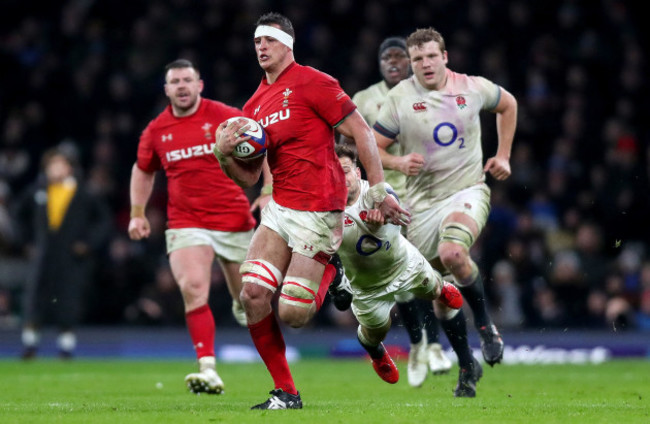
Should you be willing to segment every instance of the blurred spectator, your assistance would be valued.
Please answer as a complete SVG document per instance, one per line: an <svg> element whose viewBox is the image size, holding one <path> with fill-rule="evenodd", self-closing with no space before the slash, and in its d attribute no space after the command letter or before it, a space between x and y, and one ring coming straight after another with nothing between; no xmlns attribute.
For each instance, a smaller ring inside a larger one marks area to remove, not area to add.
<svg viewBox="0 0 650 424"><path fill-rule="evenodd" d="M592 328L603 328L607 326L607 322L606 315L608 299L606 294L601 290L592 290L589 294L587 300L587 313L584 326Z"/></svg>
<svg viewBox="0 0 650 424"><path fill-rule="evenodd" d="M564 310L560 305L554 291L547 287L543 287L535 292L535 296L533 302L533 306L536 312L536 318L533 323L535 327L546 328L557 328L566 324L566 315Z"/></svg>
<svg viewBox="0 0 650 424"><path fill-rule="evenodd" d="M14 238L14 232L8 208L8 202L10 194L10 189L8 184L4 180L0 179L0 254L8 254L9 250Z"/></svg>
<svg viewBox="0 0 650 424"><path fill-rule="evenodd" d="M517 281L514 265L505 260L501 260L492 269L492 282L495 286L496 295L497 299L496 310L494 317L496 324L505 328L515 328L521 326L524 320L521 308L521 296L520 287Z"/></svg>
<svg viewBox="0 0 650 424"><path fill-rule="evenodd" d="M108 237L111 225L107 207L102 199L95 196L87 190L76 166L76 160L66 145L45 152L42 159L43 174L34 185L23 192L16 206L16 221L21 229L22 243L29 252L33 261L24 292L23 329L22 338L24 346L23 359L32 359L36 354L39 342L39 330L41 326L52 322L57 326L59 333L57 344L61 357L68 358L72 356L76 347L75 329L81 321L84 304L84 291L90 282L92 266L98 252Z"/></svg>
<svg viewBox="0 0 650 424"><path fill-rule="evenodd" d="M182 300L179 296L178 288L174 279L170 268L166 264L159 267L156 272L155 279L152 283L144 286L139 296L133 304L127 306L125 310L125 317L127 322L132 324L149 325L154 324L177 325L184 325L185 321L185 314Z"/></svg>
<svg viewBox="0 0 650 424"><path fill-rule="evenodd" d="M605 285L606 294L608 298L605 311L605 317L606 323L613 331L624 330L628 330L634 326L634 312L632 306L624 296L624 280L621 274L613 273L608 275Z"/></svg>

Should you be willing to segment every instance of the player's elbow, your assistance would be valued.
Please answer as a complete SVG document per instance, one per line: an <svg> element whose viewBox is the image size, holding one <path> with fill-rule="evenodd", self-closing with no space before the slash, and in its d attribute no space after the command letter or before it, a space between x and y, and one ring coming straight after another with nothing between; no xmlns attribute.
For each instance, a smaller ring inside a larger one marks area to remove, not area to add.
<svg viewBox="0 0 650 424"><path fill-rule="evenodd" d="M502 94L503 104L502 113L511 113L516 114L518 106L516 98L509 92L504 90Z"/></svg>
<svg viewBox="0 0 650 424"><path fill-rule="evenodd" d="M245 189L254 186L260 178L262 171L263 158L247 161L234 160L227 164L222 164L222 171L239 186Z"/></svg>

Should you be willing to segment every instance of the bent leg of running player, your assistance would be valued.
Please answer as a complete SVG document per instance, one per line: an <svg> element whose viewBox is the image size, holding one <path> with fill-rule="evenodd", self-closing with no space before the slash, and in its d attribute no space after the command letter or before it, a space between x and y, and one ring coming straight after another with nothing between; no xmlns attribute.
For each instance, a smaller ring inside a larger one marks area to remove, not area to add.
<svg viewBox="0 0 650 424"><path fill-rule="evenodd" d="M224 384L216 372L216 362L214 346L216 328L212 312L208 304L212 263L214 259L214 253L211 247L207 245L196 245L177 249L170 252L169 259L172 272L182 294L185 310L187 328L194 346L199 364L199 372L189 374L185 380L189 390L195 393L203 392L217 394L223 392Z"/></svg>
<svg viewBox="0 0 650 424"><path fill-rule="evenodd" d="M477 222L467 214L460 212L454 212L445 218L441 226L440 241L438 251L441 262L452 274L456 283L472 311L474 316L474 323L480 335L482 352L485 360L491 366L501 361L503 354L504 344L496 327L492 322L488 312L485 291L481 275L476 264L470 257L469 249L478 236L479 230Z"/></svg>
<svg viewBox="0 0 650 424"><path fill-rule="evenodd" d="M240 300L240 295L242 287L242 284L240 271L241 263L229 261L219 257L218 261L224 274L228 289L232 299L232 313L238 323L243 327L247 327L246 315Z"/></svg>
<svg viewBox="0 0 650 424"><path fill-rule="evenodd" d="M280 327L272 307L272 300L275 293L282 284L283 275L291 258L291 252L285 240L274 231L261 224L256 231L250 246L247 258L241 268L243 286L241 292L240 299L245 310L250 334L254 343L274 382L275 389L291 395L298 395L285 354L286 347ZM255 408L265 405L259 404Z"/></svg>
<svg viewBox="0 0 650 424"><path fill-rule="evenodd" d="M369 355L374 369L378 376L383 380L391 384L396 383L399 379L399 372L393 361L384 347L383 342L391 326L391 322L390 313L395 304L393 296L383 296L376 298L362 296L353 299L352 310L359 323L357 331L357 337L359 342Z"/></svg>

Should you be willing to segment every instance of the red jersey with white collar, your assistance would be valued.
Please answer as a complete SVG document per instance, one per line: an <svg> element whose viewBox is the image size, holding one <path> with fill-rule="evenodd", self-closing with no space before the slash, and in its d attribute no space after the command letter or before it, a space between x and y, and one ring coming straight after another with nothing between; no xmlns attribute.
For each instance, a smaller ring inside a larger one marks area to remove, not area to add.
<svg viewBox="0 0 650 424"><path fill-rule="evenodd" d="M332 211L345 209L347 194L344 174L334 150L334 127L357 108L335 78L313 68L299 65L294 62L270 85L264 77L255 93L243 107L245 114L259 122L267 133L267 158L273 177L273 198L277 204L296 210L311 211Z"/></svg>
<svg viewBox="0 0 650 424"><path fill-rule="evenodd" d="M215 141L215 131L220 123L231 117L244 115L240 110L216 101L201 98L199 108L193 115L184 117L175 117L169 105L160 115L150 122L141 135L137 155L137 167L146 172L154 172L163 168L167 177L168 199L167 215L169 228L202 228L212 230L234 232L248 231L255 226L255 220L250 212L250 204L242 188L237 185L223 173L212 151Z"/></svg>

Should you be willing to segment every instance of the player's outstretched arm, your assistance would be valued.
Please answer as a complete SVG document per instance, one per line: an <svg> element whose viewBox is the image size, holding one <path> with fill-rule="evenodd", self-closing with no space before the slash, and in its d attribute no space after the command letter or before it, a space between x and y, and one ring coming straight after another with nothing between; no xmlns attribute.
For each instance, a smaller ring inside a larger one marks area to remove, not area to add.
<svg viewBox="0 0 650 424"><path fill-rule="evenodd" d="M241 136L247 128L245 121L234 121L230 123L224 122L220 124L216 132L216 143L213 151L218 160L223 171L230 178L238 185L243 188L247 188L253 186L259 179L262 172L262 166L265 156L245 161L241 160L236 160L232 155L235 148L238 144L249 139L249 136Z"/></svg>
<svg viewBox="0 0 650 424"><path fill-rule="evenodd" d="M337 129L343 136L353 140L356 146L360 160L366 172L368 182L372 186L384 180L383 171L376 143L372 131L359 112L355 110L341 122Z"/></svg>
<svg viewBox="0 0 650 424"><path fill-rule="evenodd" d="M385 186L382 166L378 151L377 143L372 131L359 112L355 109L336 129L345 136L354 140L356 145L360 160L366 172L368 181L371 187L370 192L377 208L383 213L385 218L400 224L408 224L410 221L410 213L401 207L397 201L391 196L388 196Z"/></svg>
<svg viewBox="0 0 650 424"><path fill-rule="evenodd" d="M138 240L149 237L150 233L150 226L145 214L145 208L153 189L155 173L151 172L146 172L140 169L136 162L132 168L132 172L130 184L131 217L128 228L129 237L134 240Z"/></svg>

